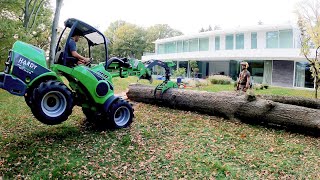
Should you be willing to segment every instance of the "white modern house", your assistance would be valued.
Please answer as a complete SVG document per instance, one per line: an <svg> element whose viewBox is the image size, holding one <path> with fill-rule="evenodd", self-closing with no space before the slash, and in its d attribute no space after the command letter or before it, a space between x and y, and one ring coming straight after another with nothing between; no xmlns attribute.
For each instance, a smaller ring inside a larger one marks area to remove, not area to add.
<svg viewBox="0 0 320 180"><path fill-rule="evenodd" d="M296 26L289 24L283 24L281 25L260 25L249 27L241 27L233 29L209 31L191 35L186 35L163 39L155 41L155 53L143 56L141 60L157 59L166 61L167 60L174 61L178 67L185 67L187 70L186 75L190 76L189 62L193 60L197 62L200 70L199 77L204 78L212 74L222 74L230 76L235 80L240 72L240 61L246 61L250 65L249 70L255 83L265 83L276 86L293 87L301 87L314 88L314 82L309 71L308 63L300 53L299 30Z"/></svg>

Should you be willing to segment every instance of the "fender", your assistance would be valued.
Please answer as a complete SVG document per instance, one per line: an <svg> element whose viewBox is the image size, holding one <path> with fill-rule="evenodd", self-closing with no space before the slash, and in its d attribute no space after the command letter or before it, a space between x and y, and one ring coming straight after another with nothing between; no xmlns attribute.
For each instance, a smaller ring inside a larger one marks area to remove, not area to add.
<svg viewBox="0 0 320 180"><path fill-rule="evenodd" d="M44 73L32 80L28 85L28 87L30 87L36 84L37 84L37 82L45 80L53 79L57 80L61 82L63 82L61 78L58 76L57 75L55 72L46 72L48 73Z"/></svg>
<svg viewBox="0 0 320 180"><path fill-rule="evenodd" d="M108 112L109 109L112 104L116 101L120 99L120 97L112 95L112 97L111 95L103 105L104 112Z"/></svg>

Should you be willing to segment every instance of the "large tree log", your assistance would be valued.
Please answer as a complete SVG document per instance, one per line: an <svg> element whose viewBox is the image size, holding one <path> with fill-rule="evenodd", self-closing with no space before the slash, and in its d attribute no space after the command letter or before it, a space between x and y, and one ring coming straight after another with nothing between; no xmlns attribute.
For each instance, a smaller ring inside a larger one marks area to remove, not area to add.
<svg viewBox="0 0 320 180"><path fill-rule="evenodd" d="M301 97L286 96L274 95L259 95L258 97L262 98L263 99L270 100L276 102L284 103L285 104L289 104L306 107L316 109L320 109L320 100L318 99L307 98Z"/></svg>
<svg viewBox="0 0 320 180"><path fill-rule="evenodd" d="M154 95L155 87L137 84L133 84L129 86L129 90L127 93L127 97L131 100L139 102L158 104L168 107L201 112L213 115L222 116L229 119L236 118L243 121L247 121L259 123L269 123L292 128L304 129L309 131L320 132L320 110L293 105L280 103L259 98L251 97L244 95L240 96L232 92L222 92L216 93L199 91L176 89L168 89L162 96L158 94Z"/></svg>

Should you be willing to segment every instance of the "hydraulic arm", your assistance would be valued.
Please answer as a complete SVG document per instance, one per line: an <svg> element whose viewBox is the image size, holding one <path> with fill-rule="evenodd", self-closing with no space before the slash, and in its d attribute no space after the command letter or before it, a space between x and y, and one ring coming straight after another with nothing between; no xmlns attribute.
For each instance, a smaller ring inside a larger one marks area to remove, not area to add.
<svg viewBox="0 0 320 180"><path fill-rule="evenodd" d="M144 62L135 59L119 58L112 58L107 62L106 67L106 69L111 73L112 77L119 77L124 78L130 76L136 76L140 78L138 79L146 79L152 82L152 68L156 66L159 66L165 69L165 80L155 88L155 96L158 91L162 94L167 90L171 88L178 88L177 84L171 81L170 80L170 67L173 67L175 64L172 62L165 62L158 60L151 60Z"/></svg>

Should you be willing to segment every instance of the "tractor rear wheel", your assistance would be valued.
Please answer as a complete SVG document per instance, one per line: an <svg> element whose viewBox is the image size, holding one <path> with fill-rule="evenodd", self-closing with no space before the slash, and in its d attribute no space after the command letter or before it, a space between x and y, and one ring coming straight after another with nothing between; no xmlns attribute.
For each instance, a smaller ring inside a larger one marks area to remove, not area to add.
<svg viewBox="0 0 320 180"><path fill-rule="evenodd" d="M109 109L107 113L108 119L107 123L108 127L112 128L113 129L117 129L124 128L128 127L132 123L134 115L132 106L126 101L122 99L118 99L120 100L114 102Z"/></svg>
<svg viewBox="0 0 320 180"><path fill-rule="evenodd" d="M68 116L72 113L73 103L73 99L71 91L61 82L52 80L45 82L41 83L38 88L34 89L33 94L33 104L31 107L32 112L37 119L41 122L48 125L52 125L59 124L64 121L68 119Z"/></svg>

